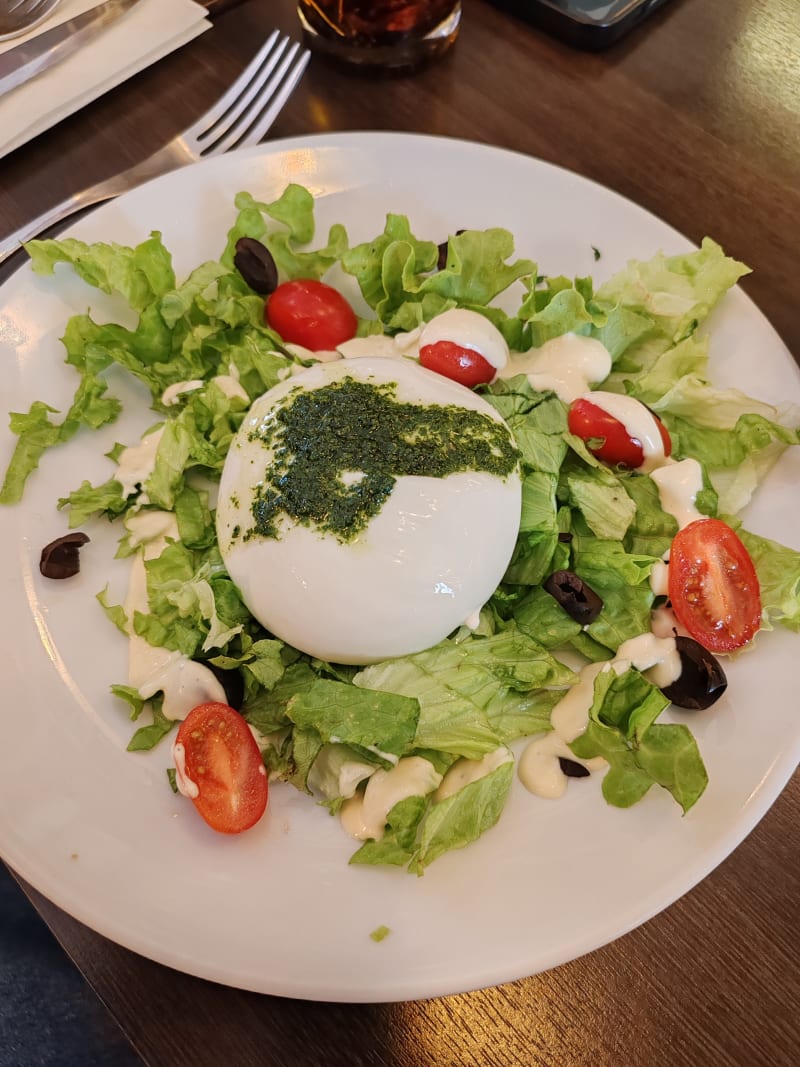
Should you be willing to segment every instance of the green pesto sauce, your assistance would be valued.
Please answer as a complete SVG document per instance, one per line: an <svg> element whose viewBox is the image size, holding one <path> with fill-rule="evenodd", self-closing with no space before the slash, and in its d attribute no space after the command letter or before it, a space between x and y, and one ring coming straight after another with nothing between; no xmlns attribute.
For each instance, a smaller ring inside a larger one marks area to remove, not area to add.
<svg viewBox="0 0 800 1067"><path fill-rule="evenodd" d="M277 538L282 517L333 535L345 543L355 538L378 512L391 493L398 477L410 475L441 477L460 471L485 471L504 478L516 468L519 456L506 426L483 413L452 405L421 405L399 401L393 384L377 385L346 378L318 389L291 392L279 409L249 436L274 453L252 505L254 527L243 535L246 541L254 536Z"/></svg>

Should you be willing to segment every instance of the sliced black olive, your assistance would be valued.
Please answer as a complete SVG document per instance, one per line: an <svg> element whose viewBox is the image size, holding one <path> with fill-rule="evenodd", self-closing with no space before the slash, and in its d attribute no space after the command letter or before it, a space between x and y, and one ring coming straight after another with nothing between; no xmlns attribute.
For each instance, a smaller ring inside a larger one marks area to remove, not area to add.
<svg viewBox="0 0 800 1067"><path fill-rule="evenodd" d="M437 270L445 270L447 263L449 241L444 241L438 245L438 253ZM456 236L465 233L464 229L460 229L456 231Z"/></svg>
<svg viewBox="0 0 800 1067"><path fill-rule="evenodd" d="M557 570L543 582L543 588L554 597L571 618L583 625L589 624L597 618L602 610L603 603L600 597L575 573L567 570Z"/></svg>
<svg viewBox="0 0 800 1067"><path fill-rule="evenodd" d="M224 690L227 704L235 710L240 712L244 699L244 683L240 672L234 669L228 670L220 668L209 662L204 663L210 669L222 686Z"/></svg>
<svg viewBox="0 0 800 1067"><path fill-rule="evenodd" d="M588 777L591 773L585 766L577 762L564 757L559 757L559 763L561 770L567 777L576 778Z"/></svg>
<svg viewBox="0 0 800 1067"><path fill-rule="evenodd" d="M268 249L258 240L248 237L241 237L235 245L234 264L247 284L256 292L263 295L270 295L278 286L278 271L272 255Z"/></svg>
<svg viewBox="0 0 800 1067"><path fill-rule="evenodd" d="M64 579L76 575L80 569L79 548L90 540L86 534L81 532L73 532L58 538L51 542L42 549L40 560L40 572L45 577L53 579Z"/></svg>
<svg viewBox="0 0 800 1067"><path fill-rule="evenodd" d="M661 690L671 702L680 707L695 710L700 710L710 707L720 698L727 688L727 679L720 664L714 655L690 637L676 636L675 640L681 663L681 674L675 681Z"/></svg>
<svg viewBox="0 0 800 1067"><path fill-rule="evenodd" d="M558 535L558 539L559 543L571 543L573 539L573 534L570 532L560 532Z"/></svg>

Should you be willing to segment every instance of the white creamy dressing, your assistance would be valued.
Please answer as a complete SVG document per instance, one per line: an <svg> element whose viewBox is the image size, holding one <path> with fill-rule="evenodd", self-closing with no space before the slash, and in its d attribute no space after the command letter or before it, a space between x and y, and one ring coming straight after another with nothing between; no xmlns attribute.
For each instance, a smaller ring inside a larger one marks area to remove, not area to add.
<svg viewBox="0 0 800 1067"><path fill-rule="evenodd" d="M667 687L678 679L681 673L681 661L674 636L657 636L651 632L641 634L622 643L619 647L614 661L615 667L629 664L643 673L652 684L659 688Z"/></svg>
<svg viewBox="0 0 800 1067"><path fill-rule="evenodd" d="M161 398L162 404L166 406L173 406L177 404L181 396L201 389L205 383L203 379L195 379L174 383L167 387L163 392Z"/></svg>
<svg viewBox="0 0 800 1067"><path fill-rule="evenodd" d="M565 758L580 764L586 762L578 760L562 737L554 730L529 743L523 751L519 761L518 772L519 779L528 791L545 799L558 799L565 793L568 783L568 778L561 769L559 758Z"/></svg>
<svg viewBox="0 0 800 1067"><path fill-rule="evenodd" d="M391 358L406 355L413 347L415 342L419 335L419 329L411 333L399 334L392 337L385 335L376 335L353 338L340 344L334 355L345 359L378 356Z"/></svg>
<svg viewBox="0 0 800 1067"><path fill-rule="evenodd" d="M172 406L178 403L182 395L199 390L207 384L206 380L196 379L174 383L166 388L162 394L161 401L165 406ZM211 379L229 399L237 397L249 403L249 396L241 385L236 377L231 374L215 376Z"/></svg>
<svg viewBox="0 0 800 1067"><path fill-rule="evenodd" d="M372 839L379 840L383 837L387 817L392 808L401 801L414 796L425 796L437 788L442 781L442 777L428 760L414 756L400 759L396 765L388 771L381 769L376 770L368 780L363 794L357 794L345 801L340 810L341 824L349 835L360 840Z"/></svg>
<svg viewBox="0 0 800 1067"><path fill-rule="evenodd" d="M149 612L146 577L145 560L157 558L167 545L167 539L178 540L179 534L174 514L161 511L141 511L128 517L125 522L132 546L139 546L140 550L132 559L128 590L124 606L129 629L129 652L128 683L145 701L161 691L163 695L162 712L168 719L181 720L197 705L213 701L227 703L224 689L212 672L202 664L193 661L178 651L150 645L148 641L133 631L134 612Z"/></svg>
<svg viewBox="0 0 800 1067"><path fill-rule="evenodd" d="M450 341L477 352L493 367L499 372L506 366L509 358L509 350L506 341L495 325L485 316L477 312L460 308L452 308L436 316L423 326L419 338L418 345L419 349L443 341Z"/></svg>
<svg viewBox="0 0 800 1067"><path fill-rule="evenodd" d="M653 566L651 572L649 581L651 590L655 596L668 596L669 565L665 560L658 560Z"/></svg>
<svg viewBox="0 0 800 1067"><path fill-rule="evenodd" d="M496 371L496 378L510 378L523 373L537 391L551 391L568 403L590 390L591 386L605 380L611 371L612 363L610 353L598 339L569 333L549 340L541 346L522 353L510 351L503 335L487 317L470 309L454 308L443 312L414 330L393 336L379 335L352 338L331 351L314 351L292 344L285 346L294 356L306 362L324 362L365 357L396 358L404 356L418 360L421 348L444 340L478 351ZM287 376L297 373L303 368L287 369Z"/></svg>
<svg viewBox="0 0 800 1067"><path fill-rule="evenodd" d="M661 508L675 518L680 530L704 516L695 507L696 496L703 488L702 469L697 460L690 457L677 462L670 458L665 458L662 465L650 471L650 476L657 485ZM669 567L667 550L665 559L655 564L650 575L650 587L655 596L668 596Z"/></svg>
<svg viewBox="0 0 800 1067"><path fill-rule="evenodd" d="M667 460L662 466L650 472L650 476L657 485L662 509L675 517L681 529L703 516L696 508L694 503L698 493L703 489L702 468L695 458L687 458L680 461Z"/></svg>
<svg viewBox="0 0 800 1067"><path fill-rule="evenodd" d="M418 359L421 347L444 341L449 341L478 352L498 372L506 365L509 357L508 345L497 327L485 316L469 309L454 308L443 312L414 330L393 335L373 335L352 338L339 344L336 350L310 350L298 345L290 344L285 346L294 356L305 361L329 362L341 359L353 359L367 357L393 358L404 357Z"/></svg>
<svg viewBox="0 0 800 1067"><path fill-rule="evenodd" d="M551 713L551 724L554 731L567 743L572 742L585 731L588 725L588 713L594 698L594 684L596 676L604 670L608 669L611 661L587 664L579 673L579 680L565 695L554 708Z"/></svg>
<svg viewBox="0 0 800 1067"><path fill-rule="evenodd" d="M175 741L172 746L172 757L176 772L175 781L179 792L184 796L190 799L194 799L199 796L199 787L187 774L185 762L185 748L183 744Z"/></svg>
<svg viewBox="0 0 800 1067"><path fill-rule="evenodd" d="M438 803L454 795L468 785L481 779L506 763L513 761L513 753L505 746L501 746L478 759L460 758L448 769L443 778L433 797L434 802Z"/></svg>
<svg viewBox="0 0 800 1067"><path fill-rule="evenodd" d="M609 669L609 663L591 663L579 672L578 682L568 691L551 712L552 731L531 741L524 749L518 763L518 776L523 785L529 792L546 799L557 799L566 791L568 779L559 766L559 757L572 760L592 769L606 763L599 757L590 761L579 760L571 751L568 744L584 732L588 725L590 709L593 701L595 677L602 671Z"/></svg>
<svg viewBox="0 0 800 1067"><path fill-rule="evenodd" d="M249 396L236 377L229 375L218 375L211 379L224 394L228 399L238 398L243 400L249 404Z"/></svg>
<svg viewBox="0 0 800 1067"><path fill-rule="evenodd" d="M643 453L643 462L637 469L644 473L650 473L665 463L664 445L655 415L640 401L632 397L620 394L597 390L584 394L580 398L596 405L623 425L628 435L641 445Z"/></svg>
<svg viewBox="0 0 800 1067"><path fill-rule="evenodd" d="M150 559L158 557L167 545L168 539L175 541L179 540L179 533L175 513L158 510L137 511L127 516L123 523L128 533L128 540L131 548L143 547L144 557Z"/></svg>
<svg viewBox="0 0 800 1067"><path fill-rule="evenodd" d="M542 346L523 353L511 353L507 363L497 375L501 378L508 378L522 374L526 375L532 387L540 392L553 391L564 403L569 403L590 390L591 385L604 381L611 371L612 363L610 353L599 340L580 335L568 333L545 342Z"/></svg>
<svg viewBox="0 0 800 1067"><path fill-rule="evenodd" d="M614 660L589 664L580 671L578 681L555 706L551 714L552 731L533 740L525 748L519 760L518 775L524 787L533 794L548 799L556 799L564 794L569 780L559 766L559 757L581 764L591 771L603 766L606 761L601 757L584 760L575 756L568 744L585 732L589 721L589 713L594 697L594 684L598 674L611 670L620 675L631 666L639 670L658 688L669 685L681 675L681 662L674 637L644 633L622 643Z"/></svg>
<svg viewBox="0 0 800 1067"><path fill-rule="evenodd" d="M114 477L122 487L122 494L125 498L135 492L137 485L142 486L154 471L157 451L163 432L163 426L144 436L139 445L127 447L122 451L117 462L117 468Z"/></svg>

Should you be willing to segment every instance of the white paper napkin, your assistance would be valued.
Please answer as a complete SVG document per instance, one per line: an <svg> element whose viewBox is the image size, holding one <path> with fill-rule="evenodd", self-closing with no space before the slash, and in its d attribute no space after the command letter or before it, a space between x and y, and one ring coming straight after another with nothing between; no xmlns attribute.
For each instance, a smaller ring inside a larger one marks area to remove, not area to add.
<svg viewBox="0 0 800 1067"><path fill-rule="evenodd" d="M191 0L142 0L73 55L16 89L0 97L0 158L204 31L210 27L205 7ZM1 53L97 5L98 0L62 0L52 17L44 21L28 35L0 44Z"/></svg>

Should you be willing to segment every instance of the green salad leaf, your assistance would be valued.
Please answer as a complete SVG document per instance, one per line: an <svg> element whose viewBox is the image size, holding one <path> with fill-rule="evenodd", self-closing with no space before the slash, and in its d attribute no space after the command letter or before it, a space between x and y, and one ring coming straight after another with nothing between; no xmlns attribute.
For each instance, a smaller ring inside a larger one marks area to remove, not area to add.
<svg viewBox="0 0 800 1067"><path fill-rule="evenodd" d="M627 807L641 799L654 783L660 785L669 791L685 812L697 801L707 785L707 774L694 739L685 725L657 724L656 719L669 704L669 700L637 671L630 669L621 674L611 670L600 672L595 679L594 698L589 714L589 727L569 746L578 757L586 760L600 755L610 764L601 788L607 801L617 807Z"/></svg>

